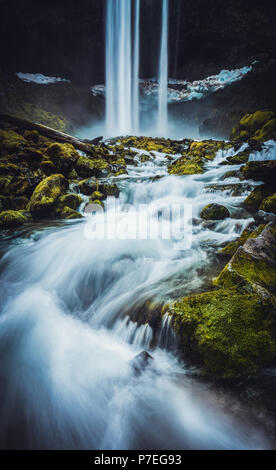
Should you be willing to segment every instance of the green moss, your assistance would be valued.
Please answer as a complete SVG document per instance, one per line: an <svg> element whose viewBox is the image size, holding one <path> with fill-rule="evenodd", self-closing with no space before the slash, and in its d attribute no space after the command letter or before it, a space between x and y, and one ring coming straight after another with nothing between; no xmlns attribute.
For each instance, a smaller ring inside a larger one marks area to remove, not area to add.
<svg viewBox="0 0 276 470"><path fill-rule="evenodd" d="M75 210L69 207L64 207L60 215L61 218L66 219L72 220L75 219L79 219L83 217L82 215Z"/></svg>
<svg viewBox="0 0 276 470"><path fill-rule="evenodd" d="M181 152L181 145L178 143L169 139L160 138L140 137L128 137L120 139L121 146L126 147L132 147L145 150L149 152L160 152L168 154L176 154Z"/></svg>
<svg viewBox="0 0 276 470"><path fill-rule="evenodd" d="M80 156L79 154L71 144L65 144L53 143L47 148L46 153L48 159L52 161L55 165L56 169L61 172L66 174L66 175L70 173Z"/></svg>
<svg viewBox="0 0 276 470"><path fill-rule="evenodd" d="M263 128L257 131L256 132L253 138L253 140L260 141L258 142L263 142L267 141L271 139L275 139L276 137L276 119L272 119L263 126Z"/></svg>
<svg viewBox="0 0 276 470"><path fill-rule="evenodd" d="M201 218L205 220L222 220L230 216L228 209L221 205L217 204L208 204L202 211L200 215Z"/></svg>
<svg viewBox="0 0 276 470"><path fill-rule="evenodd" d="M8 210L10 211L4 211L0 213L0 227L1 229L6 228L11 228L16 227L22 225L29 220L21 213L18 211Z"/></svg>
<svg viewBox="0 0 276 470"><path fill-rule="evenodd" d="M260 285L269 290L275 291L276 287L276 269L274 264L265 259L255 257L246 251L241 247L234 256L231 261L231 269L233 269L249 281Z"/></svg>
<svg viewBox="0 0 276 470"><path fill-rule="evenodd" d="M265 161L250 161L241 169L242 173L244 179L251 179L257 181L262 181L272 186L275 184L276 174L276 160L267 160Z"/></svg>
<svg viewBox="0 0 276 470"><path fill-rule="evenodd" d="M259 368L268 363L274 358L276 349L275 342L275 330L274 319L275 311L273 303L269 297L263 293L254 292L241 294L231 289L221 289L211 292L187 297L171 305L167 310L173 317L172 326L179 336L184 353L198 363L204 366L207 373L212 377L226 379L236 379L257 372Z"/></svg>
<svg viewBox="0 0 276 470"><path fill-rule="evenodd" d="M37 130L29 131L31 130L26 130L24 133L24 138L36 144L38 144L40 137L40 135L38 131Z"/></svg>
<svg viewBox="0 0 276 470"><path fill-rule="evenodd" d="M35 104L30 103L26 102L21 102L19 107L15 108L12 115L19 117L50 127L57 130L61 132L65 132L69 131L71 127L68 120L62 116L58 116L54 114Z"/></svg>
<svg viewBox="0 0 276 470"><path fill-rule="evenodd" d="M105 195L99 191L95 191L94 193L93 191L91 198L94 200L101 200L105 199Z"/></svg>
<svg viewBox="0 0 276 470"><path fill-rule="evenodd" d="M96 179L92 177L91 178L85 179L78 183L78 187L80 192L85 195L90 196L93 192L98 190L98 184Z"/></svg>
<svg viewBox="0 0 276 470"><path fill-rule="evenodd" d="M104 208L104 204L103 201L95 199L91 199L89 202L89 204L95 204L99 205L103 208Z"/></svg>
<svg viewBox="0 0 276 470"><path fill-rule="evenodd" d="M249 158L249 153L251 152L241 152L243 153L238 153L238 154L228 158L227 159L228 162L235 165L238 164L242 164L247 162Z"/></svg>
<svg viewBox="0 0 276 470"><path fill-rule="evenodd" d="M231 136L231 140L238 141L247 141L251 138L256 141L263 142L272 138L275 138L276 134L276 123L275 114L270 111L263 111L259 110L252 114L246 114L240 121L239 125L235 126L232 131Z"/></svg>
<svg viewBox="0 0 276 470"><path fill-rule="evenodd" d="M101 184L99 187L100 192L104 194L106 198L107 197L110 196L119 197L120 191L117 185L115 184Z"/></svg>
<svg viewBox="0 0 276 470"><path fill-rule="evenodd" d="M33 193L27 208L34 216L38 217L49 216L54 205L57 200L60 196L64 195L68 187L68 183L63 175L57 174L59 175L53 175L46 178L36 187Z"/></svg>
<svg viewBox="0 0 276 470"><path fill-rule="evenodd" d="M21 149L23 145L23 147L27 145L27 141L26 140L23 136L12 130L6 130L0 129L0 151L3 156L5 153L14 152Z"/></svg>
<svg viewBox="0 0 276 470"><path fill-rule="evenodd" d="M225 247L218 251L221 254L232 256L233 256L239 247L244 245L245 242L250 238L257 238L262 232L265 227L265 225L261 225L256 229L252 229L251 226L245 229L242 233L239 239L226 245Z"/></svg>
<svg viewBox="0 0 276 470"><path fill-rule="evenodd" d="M68 207L74 210L75 210L79 207L82 202L82 197L76 194L72 193L68 193L60 197L57 202L57 210L61 210L65 207Z"/></svg>
<svg viewBox="0 0 276 470"><path fill-rule="evenodd" d="M256 187L245 200L243 204L248 210L255 211L259 208L263 200L273 193L273 187L265 184Z"/></svg>
<svg viewBox="0 0 276 470"><path fill-rule="evenodd" d="M170 174L183 175L198 174L202 174L204 170L205 163L209 160L213 160L216 155L218 150L225 147L225 143L220 141L203 141L201 142L192 142L187 151L183 153L181 158L174 162L169 165L168 170Z"/></svg>
<svg viewBox="0 0 276 470"><path fill-rule="evenodd" d="M266 212L272 213L276 214L276 193L274 193L274 194L270 196L263 200L262 204L260 205L260 209Z"/></svg>
<svg viewBox="0 0 276 470"><path fill-rule="evenodd" d="M257 111L253 114L248 114L243 117L240 122L240 126L245 129L247 129L251 131L255 131L261 127L272 119L274 115L274 113L269 111Z"/></svg>

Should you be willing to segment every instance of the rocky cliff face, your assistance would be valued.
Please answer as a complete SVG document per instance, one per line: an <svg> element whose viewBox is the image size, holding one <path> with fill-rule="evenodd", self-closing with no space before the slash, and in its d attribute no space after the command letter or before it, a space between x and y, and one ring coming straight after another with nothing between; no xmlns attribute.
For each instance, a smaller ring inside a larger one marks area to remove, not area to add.
<svg viewBox="0 0 276 470"><path fill-rule="evenodd" d="M0 42L6 46L2 49L2 66L7 70L14 71L37 72L65 77L82 83L93 84L102 82L104 78L104 44L105 0L81 0L77 2L70 0L49 0L43 3L32 0L0 0L1 11L0 22ZM251 58L274 55L276 35L275 29L276 5L269 0L232 0L226 3L222 0L170 0L170 75L192 80L216 73L223 68L235 67L246 64ZM148 77L155 75L158 58L158 46L160 31L160 0L142 0L142 38L143 56L141 66L141 76Z"/></svg>

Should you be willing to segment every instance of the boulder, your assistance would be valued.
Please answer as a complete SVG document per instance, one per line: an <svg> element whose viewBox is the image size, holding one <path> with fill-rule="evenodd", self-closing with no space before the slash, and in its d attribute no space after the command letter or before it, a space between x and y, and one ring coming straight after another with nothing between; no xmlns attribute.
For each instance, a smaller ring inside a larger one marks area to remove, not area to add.
<svg viewBox="0 0 276 470"><path fill-rule="evenodd" d="M273 186L275 184L276 174L276 160L269 160L265 161L253 161L249 162L241 169L243 178L256 181L262 181L269 184Z"/></svg>
<svg viewBox="0 0 276 470"><path fill-rule="evenodd" d="M228 209L221 205L217 204L208 204L202 211L200 215L201 218L205 220L223 220L229 217L230 217L230 213Z"/></svg>
<svg viewBox="0 0 276 470"><path fill-rule="evenodd" d="M27 223L28 219L24 214L19 211L7 210L9 211L4 211L0 213L0 227L1 229L6 228L12 228L17 227L23 225L26 221Z"/></svg>
<svg viewBox="0 0 276 470"><path fill-rule="evenodd" d="M58 199L63 195L65 195L66 191L68 188L68 182L64 176L60 174L56 174L48 177L43 180L35 189L27 206L27 210L28 210L32 213L34 217L48 217L53 215L54 206Z"/></svg>

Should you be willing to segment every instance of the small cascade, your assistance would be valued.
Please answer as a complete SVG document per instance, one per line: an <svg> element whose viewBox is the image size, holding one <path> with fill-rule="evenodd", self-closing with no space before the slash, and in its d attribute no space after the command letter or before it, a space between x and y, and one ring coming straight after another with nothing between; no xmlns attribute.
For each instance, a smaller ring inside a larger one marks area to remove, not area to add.
<svg viewBox="0 0 276 470"><path fill-rule="evenodd" d="M168 116L168 0L163 0L162 7L162 24L161 37L160 50L159 73L159 85L158 108L158 133L163 136L167 136Z"/></svg>

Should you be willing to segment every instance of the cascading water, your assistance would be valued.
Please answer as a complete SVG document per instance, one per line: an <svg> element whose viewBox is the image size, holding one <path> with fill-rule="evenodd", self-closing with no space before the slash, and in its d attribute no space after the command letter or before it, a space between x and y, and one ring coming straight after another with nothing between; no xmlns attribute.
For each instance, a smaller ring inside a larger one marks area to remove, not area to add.
<svg viewBox="0 0 276 470"><path fill-rule="evenodd" d="M140 0L135 0L135 6L134 11L135 17L134 46L132 52L132 2L129 0L107 0L106 37L106 135L113 135L134 134L138 131L139 125L139 46Z"/></svg>
<svg viewBox="0 0 276 470"><path fill-rule="evenodd" d="M132 113L133 121L132 126L135 133L139 133L139 76L140 54L140 0L135 0L135 22L134 39L133 62L133 80L132 84L133 88L132 92L133 96L133 115Z"/></svg>
<svg viewBox="0 0 276 470"><path fill-rule="evenodd" d="M150 349L155 332L154 326L137 324L148 300L165 301L174 291L181 280L181 294L197 291L203 281L197 274L199 269L210 262L210 245L216 248L223 243L234 239L248 223L239 212L239 207L248 193L233 198L228 192L209 190L210 183L218 185L229 167L219 164L234 151L220 151L215 161L210 163L205 174L185 177L168 176L166 155L156 152L154 160L129 168L129 175L121 180L121 192L119 204L129 225L133 226L133 211L125 212L125 203L142 214L147 203L153 226L159 226L158 207L173 204L192 204L194 217L198 216L203 206L215 201L227 206L235 217L219 222L213 227L194 226L192 247L188 250L175 250L174 245L181 245L181 240L146 240L138 238L101 240L89 239L87 227L95 222L98 226L107 222L109 231L114 231L113 220L108 208L105 213L87 217L85 221L68 223L64 228L50 228L29 233L6 248L0 264L0 358L0 448L81 449L231 449L264 448L269 446L262 433L246 420L243 409L243 424L238 420L242 407L221 392L216 406L216 392L190 376L173 351L166 350L175 339L170 330L170 318L164 316L161 327L155 336L156 349L151 352L155 360L139 375L135 374L132 365L133 358L143 349ZM231 410L238 410L237 416L231 416ZM167 220L168 227L178 221Z"/></svg>
<svg viewBox="0 0 276 470"><path fill-rule="evenodd" d="M158 133L163 136L167 136L168 118L168 21L169 9L168 0L162 0L162 19L161 38L160 49L159 72L159 82L158 105Z"/></svg>

